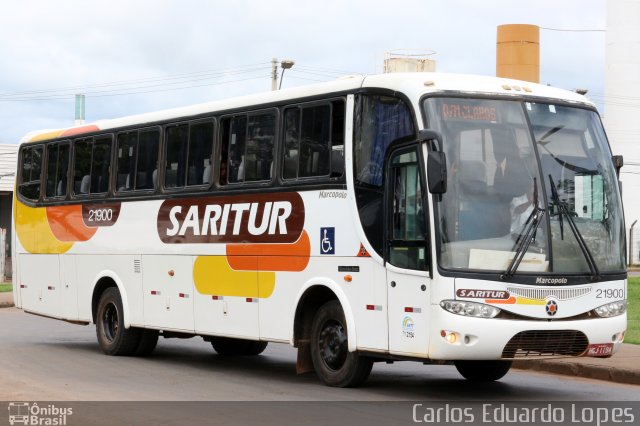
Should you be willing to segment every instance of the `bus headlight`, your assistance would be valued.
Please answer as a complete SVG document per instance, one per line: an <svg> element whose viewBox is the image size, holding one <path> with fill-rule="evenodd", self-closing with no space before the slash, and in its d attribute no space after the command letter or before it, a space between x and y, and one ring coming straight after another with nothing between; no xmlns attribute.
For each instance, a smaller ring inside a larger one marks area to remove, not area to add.
<svg viewBox="0 0 640 426"><path fill-rule="evenodd" d="M489 305L467 301L445 300L440 303L441 307L447 311L452 313L464 316L484 318L493 318L499 314L501 310L495 307Z"/></svg>
<svg viewBox="0 0 640 426"><path fill-rule="evenodd" d="M596 314L601 317L606 318L612 317L624 314L627 308L627 303L626 299L621 301L618 301L606 304L596 308L595 309Z"/></svg>

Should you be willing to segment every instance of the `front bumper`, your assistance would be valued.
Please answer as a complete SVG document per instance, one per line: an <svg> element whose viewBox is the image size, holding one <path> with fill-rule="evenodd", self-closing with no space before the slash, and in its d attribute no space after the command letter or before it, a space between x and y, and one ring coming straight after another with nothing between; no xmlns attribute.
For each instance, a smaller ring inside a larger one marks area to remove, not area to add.
<svg viewBox="0 0 640 426"><path fill-rule="evenodd" d="M429 341L429 358L435 360L483 360L539 358L553 356L609 356L617 351L622 343L623 335L627 326L626 313L617 317L577 320L527 320L472 318L449 313L437 305L431 305L431 316L434 320ZM513 350L519 346L525 350Z"/></svg>

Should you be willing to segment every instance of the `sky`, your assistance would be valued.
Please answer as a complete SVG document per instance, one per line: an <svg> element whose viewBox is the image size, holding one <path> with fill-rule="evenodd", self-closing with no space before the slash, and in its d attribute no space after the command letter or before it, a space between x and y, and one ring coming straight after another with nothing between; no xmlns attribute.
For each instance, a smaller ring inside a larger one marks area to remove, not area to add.
<svg viewBox="0 0 640 426"><path fill-rule="evenodd" d="M283 88L316 83L355 73L372 74L381 72L385 52L409 49L436 52L430 58L436 60L436 71L488 75L495 75L496 30L498 25L519 23L537 25L543 28L578 30L604 30L606 22L606 0L398 0L391 1L365 0L252 0L104 0L12 0L3 2L0 19L0 143L17 143L29 131L48 128L65 128L74 124L74 93L86 93L86 118L88 122L198 103L271 90L270 58L295 60L295 66L284 74ZM601 31L556 31L541 29L540 82L567 89L587 88L592 99L601 107L604 93L605 33Z"/></svg>

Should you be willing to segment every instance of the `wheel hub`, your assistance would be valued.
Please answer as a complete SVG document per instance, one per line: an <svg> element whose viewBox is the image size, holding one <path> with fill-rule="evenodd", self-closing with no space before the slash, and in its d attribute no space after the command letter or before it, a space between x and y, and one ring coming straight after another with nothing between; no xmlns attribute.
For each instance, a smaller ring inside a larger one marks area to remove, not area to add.
<svg viewBox="0 0 640 426"><path fill-rule="evenodd" d="M343 325L336 321L329 321L325 323L320 334L318 342L321 356L324 363L332 370L338 370L343 366L347 356L348 351L347 344L347 337Z"/></svg>

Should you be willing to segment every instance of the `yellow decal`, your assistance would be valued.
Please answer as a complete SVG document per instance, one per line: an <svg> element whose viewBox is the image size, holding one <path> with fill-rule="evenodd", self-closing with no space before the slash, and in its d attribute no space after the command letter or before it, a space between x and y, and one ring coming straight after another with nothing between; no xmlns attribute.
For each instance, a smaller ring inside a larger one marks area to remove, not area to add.
<svg viewBox="0 0 640 426"><path fill-rule="evenodd" d="M258 272L258 260L257 256L250 256L254 259L255 265L255 271L239 271L233 270L230 266L226 256L200 256L195 259L193 275L194 283L198 292L207 295L267 298L272 295L275 285L275 272Z"/></svg>
<svg viewBox="0 0 640 426"><path fill-rule="evenodd" d="M517 297L517 304L526 305L544 305L546 304L546 300L538 299L534 299L521 297Z"/></svg>
<svg viewBox="0 0 640 426"><path fill-rule="evenodd" d="M61 254L66 252L73 246L73 242L60 242L54 235L51 230L47 216L46 207L36 208L27 206L18 201L14 192L15 220L15 224L17 235L23 247L30 253Z"/></svg>

